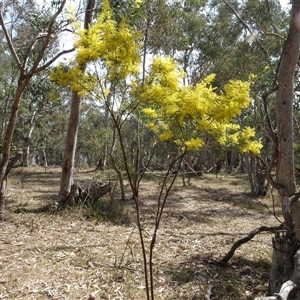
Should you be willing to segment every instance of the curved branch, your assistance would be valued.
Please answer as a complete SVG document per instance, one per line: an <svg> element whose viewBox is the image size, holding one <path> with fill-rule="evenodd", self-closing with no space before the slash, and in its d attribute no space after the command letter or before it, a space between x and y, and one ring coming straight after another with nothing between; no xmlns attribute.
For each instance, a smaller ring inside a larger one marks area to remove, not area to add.
<svg viewBox="0 0 300 300"><path fill-rule="evenodd" d="M251 231L247 236L236 241L233 245L229 251L218 263L219 265L224 266L228 263L228 261L232 258L234 254L236 249L243 244L249 241L256 235L261 232L273 232L279 230L283 228L283 225L279 225L281 226L272 227L262 226Z"/></svg>
<svg viewBox="0 0 300 300"><path fill-rule="evenodd" d="M70 48L72 49L64 50L60 52L56 55L53 58L43 65L39 67L34 70L31 71L31 73L32 75L38 73L43 70L47 68L48 67L61 56L65 54L73 52L76 49L74 48Z"/></svg>
<svg viewBox="0 0 300 300"><path fill-rule="evenodd" d="M45 35L43 43L43 46L37 58L34 62L32 67L29 73L33 74L37 73L36 70L42 70L45 68L45 64L42 69L37 67L39 66L39 64L43 58L46 50L48 46L53 32L52 31L52 30L57 18L63 10L64 6L65 6L66 0L63 0L60 5L58 9L55 14L54 14L50 20L46 35ZM54 57L58 58L60 55L56 56ZM52 62L56 61L52 59L51 62Z"/></svg>

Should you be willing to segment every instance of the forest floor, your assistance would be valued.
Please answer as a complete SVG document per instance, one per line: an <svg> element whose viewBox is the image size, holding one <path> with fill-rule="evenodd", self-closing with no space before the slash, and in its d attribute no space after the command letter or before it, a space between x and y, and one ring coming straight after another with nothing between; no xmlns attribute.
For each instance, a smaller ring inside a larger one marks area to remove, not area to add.
<svg viewBox="0 0 300 300"><path fill-rule="evenodd" d="M0 224L0 298L9 300L50 299L56 300L103 299L147 299L145 288L142 256L133 200L128 200L123 206L107 204L99 206L100 212L96 213L91 207L85 208L79 205L59 212L50 212L49 208L58 191L60 175L60 169L24 168L13 169L9 178L6 220ZM192 178L189 186L183 186L182 180L178 178L168 198L157 239L153 260L155 299L206 299L253 299L266 293L272 252L272 233L262 233L256 236L249 242L238 248L233 257L224 268L214 263L220 260L230 249L233 243L261 225L274 226L280 225L273 214L273 209L280 217L280 208L271 195L261 198L254 198L250 196L246 176L222 174L216 175L208 174ZM141 217L145 243L148 250L154 223L160 184L159 178L150 177L141 183L140 198ZM83 186L89 182L101 179L101 173L89 172L82 170L75 174L76 181Z"/></svg>

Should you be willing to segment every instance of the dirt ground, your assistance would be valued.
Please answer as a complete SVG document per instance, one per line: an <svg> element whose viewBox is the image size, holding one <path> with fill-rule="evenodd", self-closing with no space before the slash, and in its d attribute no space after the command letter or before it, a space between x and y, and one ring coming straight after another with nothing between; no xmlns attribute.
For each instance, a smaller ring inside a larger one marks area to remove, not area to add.
<svg viewBox="0 0 300 300"><path fill-rule="evenodd" d="M61 300L94 299L136 299L146 299L142 255L135 216L134 203L130 200L125 203L121 211L118 206L114 223L108 217L115 208L110 205L110 211L103 211L96 215L91 208L78 206L57 212L49 211L49 206L55 197L59 186L60 170L32 168L22 169L18 168L9 176L6 221L0 224L0 299L14 300L45 299ZM245 176L221 174L217 177L212 174L206 174L200 177L192 177L190 185L184 186L180 177L176 182L168 198L154 251L153 268L154 266L155 299L206 299L252 299L266 293L272 252L272 233L263 233L256 236L251 241L237 249L236 253L227 266L221 267L215 264L227 253L235 241L245 236L252 230L262 225L271 226L280 225L273 214L273 198L269 195L263 198L255 198L251 197ZM159 178L151 176L141 183L141 217L146 246L149 247L161 183ZM76 180L83 186L92 180L101 180L101 173L81 171L76 173ZM275 209L280 217L278 204L275 199Z"/></svg>

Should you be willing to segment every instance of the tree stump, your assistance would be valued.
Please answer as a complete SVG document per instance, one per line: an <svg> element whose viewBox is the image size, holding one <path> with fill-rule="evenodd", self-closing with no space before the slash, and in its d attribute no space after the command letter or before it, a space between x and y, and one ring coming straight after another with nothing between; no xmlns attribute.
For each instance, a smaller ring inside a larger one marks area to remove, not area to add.
<svg viewBox="0 0 300 300"><path fill-rule="evenodd" d="M279 292L283 283L289 281L293 273L294 269L294 260L296 252L299 246L296 238L294 235L288 234L284 231L278 231L272 241L273 245L273 256L271 268L268 294L273 295ZM297 299L299 298L291 295L290 293L291 298L289 297L288 299Z"/></svg>

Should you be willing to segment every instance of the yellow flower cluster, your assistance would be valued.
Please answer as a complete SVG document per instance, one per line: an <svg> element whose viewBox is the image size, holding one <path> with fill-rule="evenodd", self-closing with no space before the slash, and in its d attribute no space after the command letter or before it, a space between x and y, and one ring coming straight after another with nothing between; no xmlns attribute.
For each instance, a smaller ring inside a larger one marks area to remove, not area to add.
<svg viewBox="0 0 300 300"><path fill-rule="evenodd" d="M138 72L139 68L140 58L138 45L139 35L134 33L124 20L118 25L115 20L99 18L96 23L87 30L83 30L78 33L79 38L75 45L77 49L77 55L76 59L79 65L82 65L94 60L102 59L110 70L110 77L115 78L124 78L130 74Z"/></svg>
<svg viewBox="0 0 300 300"><path fill-rule="evenodd" d="M240 135L239 148L242 153L245 153L250 152L254 154L259 154L262 147L262 144L255 140L255 131L254 129L249 127L245 127L241 132Z"/></svg>
<svg viewBox="0 0 300 300"><path fill-rule="evenodd" d="M217 93L212 83L216 75L211 74L194 86L183 86L183 79L185 74L171 57L158 57L154 58L143 85L139 84L137 80L131 82L130 100L127 96L129 79L139 71L140 62L141 36L129 26L124 20L118 23L112 18L113 14L108 0L104 0L102 12L96 22L86 30L80 30L73 16L74 25L78 38L75 43L76 55L74 62L68 66L58 65L52 73L50 77L61 85L68 86L86 98L91 91L101 100L107 96L110 91L104 88L103 79L115 84L122 83L126 83L126 105L133 99L139 102L144 121L157 135L163 141L173 141L185 151L191 151L196 150L204 146L205 136L213 137L220 145L239 147L242 152L259 153L262 146L255 138L255 133L253 129L246 127L241 130L240 126L233 122L234 118L240 114L251 103L249 82L235 81L230 81L224 87L222 93ZM95 61L101 61L105 73L102 79L83 71L88 64ZM136 0L136 7L140 5L142 1ZM119 84L119 92L124 92Z"/></svg>
<svg viewBox="0 0 300 300"><path fill-rule="evenodd" d="M162 141L167 141L173 138L173 134L170 130L166 130L168 131L165 131L159 135L159 139Z"/></svg>
<svg viewBox="0 0 300 300"><path fill-rule="evenodd" d="M135 0L135 7L138 8L142 5L142 0Z"/></svg>
<svg viewBox="0 0 300 300"><path fill-rule="evenodd" d="M144 108L142 111L144 115L151 117L149 118L154 118L154 119L158 117L157 113L154 109L150 108Z"/></svg>
<svg viewBox="0 0 300 300"><path fill-rule="evenodd" d="M224 89L224 93L218 96L218 100L216 105L214 109L215 111L214 118L219 121L223 121L227 122L231 120L238 115L240 115L243 109L247 108L251 102L250 93L250 82L234 81L229 81L229 83L225 85Z"/></svg>
<svg viewBox="0 0 300 300"><path fill-rule="evenodd" d="M139 86L138 93L143 105L142 113L145 117L145 122L148 122L150 128L158 134L161 140L168 140L172 139L179 146L188 151L198 149L204 146L204 142L201 136L205 133L212 137L221 145L239 147L242 152L250 152L258 154L262 146L259 142L255 140L255 134L254 130L248 127L242 130L239 125L232 122L235 117L239 115L244 108L248 107L251 102L250 93L250 82L231 81L226 84L222 93L217 94L212 85L215 75L212 74L208 76L201 82L194 86L183 86L181 83L184 74L171 58L156 58L153 62L149 73L145 80L145 84L142 89ZM163 122L164 126L160 126Z"/></svg>
<svg viewBox="0 0 300 300"><path fill-rule="evenodd" d="M185 141L185 146L186 144L187 151L194 150L196 150L204 146L204 141L202 139L198 138L192 138L189 140Z"/></svg>
<svg viewBox="0 0 300 300"><path fill-rule="evenodd" d="M63 86L67 86L71 88L71 90L76 91L82 96L86 97L89 93L89 91L93 90L98 81L96 77L82 72L82 70L77 66L75 66L68 68L61 64L59 64L51 73L50 78L58 83Z"/></svg>
<svg viewBox="0 0 300 300"><path fill-rule="evenodd" d="M140 52L140 37L139 33L133 30L124 20L119 24L112 19L112 12L109 5L109 1L105 0L103 4L103 11L99 16L95 24L86 29L79 29L74 21L74 26L78 37L75 42L76 54L75 60L71 67L58 66L52 73L52 79L64 84L68 84L71 89L78 91L82 95L89 91L93 90L92 86L96 81L91 76L83 72L83 67L89 63L95 61L101 61L105 64L106 72L105 78L115 82L124 79L128 76L137 73L139 69L140 59L139 50Z"/></svg>

